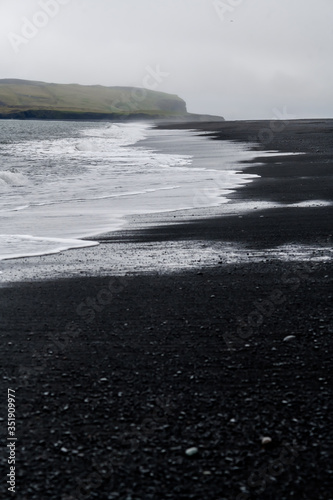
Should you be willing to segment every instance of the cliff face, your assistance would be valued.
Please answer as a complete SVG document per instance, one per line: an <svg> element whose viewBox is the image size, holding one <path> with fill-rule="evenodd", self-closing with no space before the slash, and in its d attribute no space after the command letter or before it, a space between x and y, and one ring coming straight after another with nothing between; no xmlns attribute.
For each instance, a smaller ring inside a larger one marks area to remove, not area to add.
<svg viewBox="0 0 333 500"><path fill-rule="evenodd" d="M40 82L10 79L0 80L0 118L75 119L104 119L149 118L170 118L184 116L188 116L185 101L175 95L150 90L131 87L119 87L87 86L72 84L51 84Z"/></svg>

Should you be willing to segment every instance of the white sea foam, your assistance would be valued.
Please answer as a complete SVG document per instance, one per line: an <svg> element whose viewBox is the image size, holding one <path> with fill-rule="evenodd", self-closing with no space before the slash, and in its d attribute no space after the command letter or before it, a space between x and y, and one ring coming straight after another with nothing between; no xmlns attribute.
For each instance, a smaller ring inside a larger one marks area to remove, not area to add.
<svg viewBox="0 0 333 500"><path fill-rule="evenodd" d="M0 247L1 249L0 260L3 260L54 254L59 253L65 250L88 247L98 245L98 243L91 241L87 241L75 239L71 240L70 239L50 238L40 238L27 235L17 235L19 234L12 235L0 235Z"/></svg>
<svg viewBox="0 0 333 500"><path fill-rule="evenodd" d="M250 146L224 141L212 141L188 131L163 131L151 130L147 124L66 123L56 122L18 122L4 122L0 123L0 137L4 137L0 151L1 170L0 175L0 258L37 255L67 248L72 248L75 240L78 247L86 244L81 238L120 228L126 215L173 211L183 209L218 206L228 201L228 194L237 187L253 180L255 176L240 172L237 162L250 160L260 155L250 151ZM162 150L158 147L161 143L171 146ZM139 142L148 137L151 143ZM6 134L12 139L6 142Z"/></svg>
<svg viewBox="0 0 333 500"><path fill-rule="evenodd" d="M4 189L5 187L6 191L10 186L24 186L28 184L28 180L25 176L18 172L11 170L6 170L4 171L0 171L0 189Z"/></svg>

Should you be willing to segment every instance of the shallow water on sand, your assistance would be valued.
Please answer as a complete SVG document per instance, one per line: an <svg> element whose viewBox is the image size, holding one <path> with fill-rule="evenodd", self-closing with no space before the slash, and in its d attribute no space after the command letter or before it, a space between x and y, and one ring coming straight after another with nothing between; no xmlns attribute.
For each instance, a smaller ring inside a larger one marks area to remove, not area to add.
<svg viewBox="0 0 333 500"><path fill-rule="evenodd" d="M239 172L239 162L256 158L259 153L251 151L251 144L215 141L191 131L166 131L153 129L146 123L115 124L107 123L14 121L0 121L0 260L28 256L33 256L54 253L67 249L97 244L80 239L121 228L125 222L124 216L136 214L146 214L195 208L214 207L227 202L229 193L240 185L251 181L255 176Z"/></svg>

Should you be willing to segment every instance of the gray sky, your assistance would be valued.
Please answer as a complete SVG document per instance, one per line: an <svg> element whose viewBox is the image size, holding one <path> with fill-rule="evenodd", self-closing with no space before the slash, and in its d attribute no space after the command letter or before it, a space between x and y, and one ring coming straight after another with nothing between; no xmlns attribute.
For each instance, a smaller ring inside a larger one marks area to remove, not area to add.
<svg viewBox="0 0 333 500"><path fill-rule="evenodd" d="M0 0L0 39L1 57L0 78L18 78L61 83L143 86L179 95L186 100L190 112L218 114L228 119L272 118L281 112L292 117L333 117L333 0Z"/></svg>

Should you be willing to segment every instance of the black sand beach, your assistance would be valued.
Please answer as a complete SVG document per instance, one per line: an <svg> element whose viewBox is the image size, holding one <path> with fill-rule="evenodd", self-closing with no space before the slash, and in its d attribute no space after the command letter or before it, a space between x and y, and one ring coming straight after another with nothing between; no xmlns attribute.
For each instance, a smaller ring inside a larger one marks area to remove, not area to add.
<svg viewBox="0 0 333 500"><path fill-rule="evenodd" d="M268 257L259 262L221 263L216 267L172 273L147 273L140 275L76 278L9 285L0 288L1 318L1 375L3 453L1 459L1 498L15 497L7 491L6 410L7 388L16 389L16 492L17 500L52 499L63 500L94 499L144 500L167 499L227 500L232 499L333 499L331 369L333 324L332 303L332 265L330 260L282 261ZM247 171L261 176L232 194L233 200L274 201L280 206L238 215L195 220L123 234L132 242L159 242L179 239L243 243L248 253L283 245L313 245L318 253L332 245L333 120L304 120L278 123L262 122L236 122L187 124L182 127L211 132L213 140L257 141L258 149L306 153L302 155L266 158L261 165L246 165ZM113 235L100 237L101 245L112 253ZM289 206L310 201L310 206Z"/></svg>

